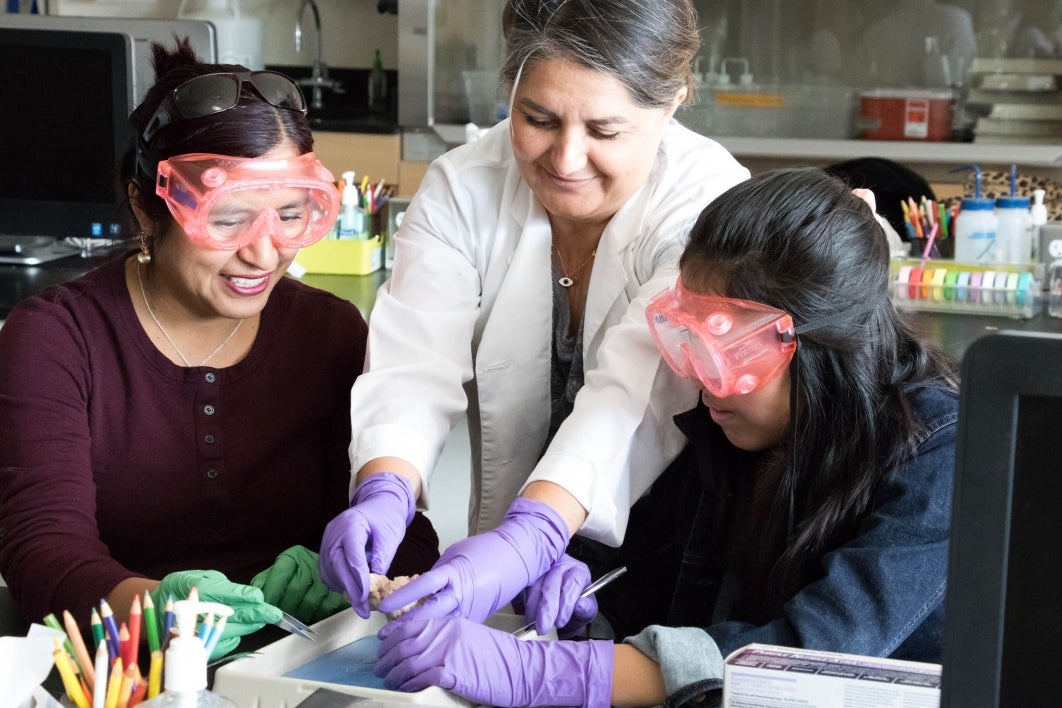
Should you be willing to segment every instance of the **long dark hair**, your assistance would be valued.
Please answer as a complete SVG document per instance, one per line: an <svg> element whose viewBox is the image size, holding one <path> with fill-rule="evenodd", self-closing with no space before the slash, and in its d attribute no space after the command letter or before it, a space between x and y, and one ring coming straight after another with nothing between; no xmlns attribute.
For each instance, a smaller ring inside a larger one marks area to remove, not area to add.
<svg viewBox="0 0 1062 708"><path fill-rule="evenodd" d="M247 85L243 86L237 106L227 111L203 117L176 122L158 132L148 145L138 144L139 138L163 98L187 80L204 74L248 71L246 66L202 63L187 38L176 38L174 48L153 42L152 57L157 81L147 91L143 101L130 115L130 145L121 163L120 180L123 194L128 184L135 181L140 189L139 204L163 232L172 218L163 200L154 193L154 173L158 162L176 155L194 153L208 153L239 157L259 157L286 140L294 143L300 155L313 150L313 134L305 115L301 112L274 107ZM138 148L142 159L137 159Z"/></svg>
<svg viewBox="0 0 1062 708"><path fill-rule="evenodd" d="M793 402L788 440L766 457L765 468L758 471L753 495L751 552L746 554L743 586L754 597L749 605L767 616L776 616L785 600L822 571L817 564L823 554L853 535L884 475L912 455L920 427L909 400L913 386L934 385L957 391L957 366L951 357L925 343L897 313L888 297L889 257L886 237L868 207L844 182L816 168L794 168L761 174L736 186L712 202L699 216L680 264L684 284L694 288L709 281L725 283L727 296L761 302L789 312L797 326L848 311L851 316L799 336L799 351L791 367Z"/></svg>

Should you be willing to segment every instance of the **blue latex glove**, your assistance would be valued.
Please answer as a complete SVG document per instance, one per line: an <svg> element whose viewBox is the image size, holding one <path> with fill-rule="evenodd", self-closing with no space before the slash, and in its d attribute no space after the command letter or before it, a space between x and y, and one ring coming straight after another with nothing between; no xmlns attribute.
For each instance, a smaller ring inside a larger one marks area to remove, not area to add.
<svg viewBox="0 0 1062 708"><path fill-rule="evenodd" d="M456 614L480 622L513 599L522 590L543 575L561 557L569 539L567 524L549 505L520 497L515 500L496 529L460 540L446 550L430 571L421 575L383 600L380 605L381 612L393 612L424 598L424 602L404 615L410 619L425 619Z"/></svg>
<svg viewBox="0 0 1062 708"><path fill-rule="evenodd" d="M431 685L451 690L477 704L497 706L573 706L604 707L610 705L614 652L612 641L552 641L520 640L512 635L460 617L450 617L426 620L408 620L404 617L386 624L378 634L381 642L375 674L384 678L386 688L417 692Z"/></svg>
<svg viewBox="0 0 1062 708"><path fill-rule="evenodd" d="M187 599L192 586L196 588L200 600L218 603L233 608L233 614L228 617L222 634L210 656L213 660L229 653L237 646L242 636L257 631L266 625L278 622L283 617L279 609L265 602L262 591L256 587L230 582L224 574L213 570L188 570L167 574L152 592L152 599L159 611L160 618L166 602L171 597L175 600Z"/></svg>
<svg viewBox="0 0 1062 708"><path fill-rule="evenodd" d="M597 614L598 604L594 596L583 598L579 597L592 580L588 566L565 553L544 575L513 600L514 609L524 614L527 621L535 621L536 630L541 636L546 634L555 626L561 639L569 639L582 635L586 627Z"/></svg>
<svg viewBox="0 0 1062 708"><path fill-rule="evenodd" d="M318 553L297 544L278 555L274 564L254 577L249 584L262 590L265 601L292 615L306 624L313 624L334 614L349 605L349 601L343 593L333 592L322 582L318 569Z"/></svg>
<svg viewBox="0 0 1062 708"><path fill-rule="evenodd" d="M415 512L415 500L410 482L401 476L393 473L378 473L370 476L358 486L350 508L340 514L327 525L323 536L318 565L321 578L328 587L337 592L346 592L352 607L363 618L368 618L370 611L368 600L370 586L369 573L385 574L391 563Z"/></svg>

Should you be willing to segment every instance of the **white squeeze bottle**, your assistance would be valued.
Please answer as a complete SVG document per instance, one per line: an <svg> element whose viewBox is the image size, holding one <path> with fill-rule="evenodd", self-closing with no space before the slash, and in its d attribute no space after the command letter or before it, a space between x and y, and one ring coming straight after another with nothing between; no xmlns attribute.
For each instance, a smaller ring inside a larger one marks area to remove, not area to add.
<svg viewBox="0 0 1062 708"><path fill-rule="evenodd" d="M1033 260L1046 260L1046 253L1041 259L1042 249L1046 245L1042 243L1042 227L1048 222L1048 215L1047 208L1044 202L1046 191L1043 189L1035 189L1033 192L1033 201L1030 208L1030 215L1033 232Z"/></svg>
<svg viewBox="0 0 1062 708"><path fill-rule="evenodd" d="M998 221L997 238L1003 262L1014 264L1031 262L1033 255L1033 237L1029 198L1017 195L1017 164L1010 164L1010 195L998 197L995 203L995 211Z"/></svg>
<svg viewBox="0 0 1062 708"><path fill-rule="evenodd" d="M981 197L981 172L978 166L972 165L957 169L972 169L975 173L975 197L963 199L954 226L955 249L954 260L959 263L998 263L1003 261L1003 254L999 252L997 241L998 220L994 212L995 202L991 199Z"/></svg>
<svg viewBox="0 0 1062 708"><path fill-rule="evenodd" d="M1030 201L1027 196L1011 196L996 198L996 214L998 222L997 233L1001 253L1006 263L1029 263L1032 259L1032 222L1030 212Z"/></svg>
<svg viewBox="0 0 1062 708"><path fill-rule="evenodd" d="M237 703L207 689L207 665L208 655L202 639L194 634L198 614L212 612L217 616L229 615L233 612L229 607L215 603L186 600L179 600L173 604L176 619L177 635L171 638L164 658L164 692L154 698L139 704L145 708L237 708Z"/></svg>

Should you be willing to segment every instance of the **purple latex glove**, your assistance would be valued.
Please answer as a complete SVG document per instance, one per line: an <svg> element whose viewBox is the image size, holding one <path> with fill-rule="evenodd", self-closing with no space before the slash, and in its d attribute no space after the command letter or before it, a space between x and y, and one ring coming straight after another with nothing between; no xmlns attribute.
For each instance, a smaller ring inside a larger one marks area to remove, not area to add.
<svg viewBox="0 0 1062 708"><path fill-rule="evenodd" d="M598 605L593 595L586 598L579 597L591 582L591 573L586 565L565 553L544 575L513 600L513 607L519 612L523 612L528 622L534 619L536 631L541 635L547 634L553 627L557 627L560 639L570 639L580 635L597 613Z"/></svg>
<svg viewBox="0 0 1062 708"><path fill-rule="evenodd" d="M433 685L453 691L477 704L496 706L573 706L604 707L610 705L614 652L612 641L551 641L521 640L508 633L459 617L452 617L424 620L408 620L404 617L386 624L378 634L381 641L375 674L384 678L386 688L407 691L417 691Z"/></svg>
<svg viewBox="0 0 1062 708"><path fill-rule="evenodd" d="M566 522L551 508L543 503L520 497L514 500L497 529L460 540L446 550L430 571L424 573L383 600L380 605L381 612L392 612L425 598L424 602L413 608L405 615L410 619L425 619L457 614L481 622L511 600L522 590L543 575L561 556L570 538Z"/></svg>
<svg viewBox="0 0 1062 708"><path fill-rule="evenodd" d="M361 618L369 618L369 573L385 574L393 559L415 512L415 500L410 482L400 475L389 473L372 474L357 487L350 508L339 515L326 526L318 560L318 567L322 580L332 590L346 592L353 608Z"/></svg>

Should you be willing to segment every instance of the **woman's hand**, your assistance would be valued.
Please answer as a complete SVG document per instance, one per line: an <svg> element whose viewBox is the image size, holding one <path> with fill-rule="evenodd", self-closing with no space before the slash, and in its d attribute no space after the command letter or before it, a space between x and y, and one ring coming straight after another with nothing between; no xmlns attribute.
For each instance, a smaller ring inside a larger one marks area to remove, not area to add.
<svg viewBox="0 0 1062 708"><path fill-rule="evenodd" d="M332 520L325 529L318 564L321 578L328 587L338 592L345 591L354 610L363 618L368 618L370 610L368 602L370 584L369 577L370 572L382 575L386 573L415 513L415 496L410 482L400 475L386 472L371 475L357 487L351 507Z"/></svg>
<svg viewBox="0 0 1062 708"><path fill-rule="evenodd" d="M583 598L582 594L591 582L591 575L588 566L565 553L547 572L513 600L514 609L523 613L528 621L534 620L537 633L544 636L555 626L558 631L558 636L562 639L574 638L581 634L597 614L598 604L593 595Z"/></svg>
<svg viewBox="0 0 1062 708"><path fill-rule="evenodd" d="M432 685L451 690L477 704L500 706L609 706L611 696L614 645L609 641L551 641L521 640L508 633L459 617L407 621L404 616L385 625L378 634L381 641L375 674L384 678L386 688L416 692Z"/></svg>
<svg viewBox="0 0 1062 708"><path fill-rule="evenodd" d="M328 617L350 605L345 594L331 591L324 583L318 571L318 554L300 545L296 545L279 554L274 564L251 579L251 585L262 590L265 601L292 615L306 624L312 624Z"/></svg>
<svg viewBox="0 0 1062 708"><path fill-rule="evenodd" d="M569 540L568 528L564 520L546 504L521 497L513 502L500 525L494 530L463 539L450 546L430 571L421 575L383 600L380 605L381 612L392 612L426 598L406 613L406 617L420 619L456 614L480 622L509 602L521 591L548 571L561 556Z"/></svg>
<svg viewBox="0 0 1062 708"><path fill-rule="evenodd" d="M230 582L224 574L213 570L190 570L171 573L164 577L152 594L156 607L164 609L167 599L171 598L175 601L187 599L192 588L196 587L199 600L219 603L232 608L233 614L227 618L223 633L211 655L211 659L219 658L235 649L241 637L256 631L268 624L279 622L283 614L279 609L265 602L262 591L256 587Z"/></svg>

